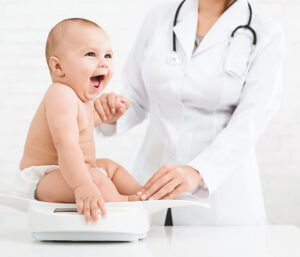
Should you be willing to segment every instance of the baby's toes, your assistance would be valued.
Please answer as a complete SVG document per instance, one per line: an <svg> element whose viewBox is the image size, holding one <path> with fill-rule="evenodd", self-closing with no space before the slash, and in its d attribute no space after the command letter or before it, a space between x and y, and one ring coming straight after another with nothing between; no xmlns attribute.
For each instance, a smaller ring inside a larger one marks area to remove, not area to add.
<svg viewBox="0 0 300 257"><path fill-rule="evenodd" d="M140 196L136 195L132 195L128 196L128 201L140 201L140 199L141 201Z"/></svg>

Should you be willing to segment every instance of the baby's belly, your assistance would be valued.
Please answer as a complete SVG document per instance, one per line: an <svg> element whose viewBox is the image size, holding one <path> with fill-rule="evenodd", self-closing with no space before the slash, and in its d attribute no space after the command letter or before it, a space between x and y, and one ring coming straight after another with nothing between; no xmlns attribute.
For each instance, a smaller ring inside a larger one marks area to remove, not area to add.
<svg viewBox="0 0 300 257"><path fill-rule="evenodd" d="M48 165L58 165L58 155L54 145L49 148L49 144L41 144L41 142L33 144L32 142L27 142L25 148L23 157L20 163L20 169L22 170L29 167L33 166ZM92 167L96 167L96 163L95 148L94 143L92 139L84 139L80 141L79 145L82 152L83 160L87 166Z"/></svg>
<svg viewBox="0 0 300 257"><path fill-rule="evenodd" d="M29 152L28 150L24 155L21 161L20 165L20 169L22 170L26 168L34 166L47 165L59 165L58 162L58 157L57 152L53 152L47 151L41 152L40 149L34 150L36 149L31 148ZM86 145L81 148L82 150L84 161L88 167L96 167L96 160L94 147L87 147Z"/></svg>
<svg viewBox="0 0 300 257"><path fill-rule="evenodd" d="M58 158L57 153L56 151L52 151L46 148L47 147L42 148L34 146L30 146L30 147L25 148L24 154L20 163L20 169L22 170L26 168L34 166L47 165L58 165Z"/></svg>

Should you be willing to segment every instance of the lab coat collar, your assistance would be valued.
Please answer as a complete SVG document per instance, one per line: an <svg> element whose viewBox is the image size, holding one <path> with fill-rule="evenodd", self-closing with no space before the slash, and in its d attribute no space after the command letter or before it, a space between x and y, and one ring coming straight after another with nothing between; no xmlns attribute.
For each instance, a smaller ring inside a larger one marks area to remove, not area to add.
<svg viewBox="0 0 300 257"><path fill-rule="evenodd" d="M225 12L221 16L211 28L205 36L199 46L193 54L196 32L197 32L198 14L198 0L186 0L181 9L178 18L177 25L173 29L175 33L178 40L183 48L188 58L191 58L192 54L195 55L199 54L205 50L217 44L228 40L230 36L232 31L238 26L247 24L249 18L249 14L248 3L246 0L239 0L235 3Z"/></svg>

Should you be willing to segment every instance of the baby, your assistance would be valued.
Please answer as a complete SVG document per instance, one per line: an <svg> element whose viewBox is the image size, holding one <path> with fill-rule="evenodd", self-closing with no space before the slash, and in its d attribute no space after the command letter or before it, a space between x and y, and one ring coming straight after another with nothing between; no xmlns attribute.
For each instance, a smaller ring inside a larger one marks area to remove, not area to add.
<svg viewBox="0 0 300 257"><path fill-rule="evenodd" d="M64 20L57 24L49 33L46 46L46 57L52 80L51 84L40 104L30 126L25 145L24 152L20 165L20 171L16 178L16 191L19 196L34 198L41 201L51 202L72 203L76 202L78 212L84 213L86 222L90 223L91 215L95 223L98 219L98 208L104 216L106 212L104 202L119 201L129 201L140 200L136 193L143 189L124 168L111 160L103 159L96 159L93 135L94 127L100 124L101 120L94 108L94 100L110 81L113 71L112 52L109 38L103 29L93 22L84 19L75 18ZM123 112L129 107L129 103L120 97L115 104Z"/></svg>

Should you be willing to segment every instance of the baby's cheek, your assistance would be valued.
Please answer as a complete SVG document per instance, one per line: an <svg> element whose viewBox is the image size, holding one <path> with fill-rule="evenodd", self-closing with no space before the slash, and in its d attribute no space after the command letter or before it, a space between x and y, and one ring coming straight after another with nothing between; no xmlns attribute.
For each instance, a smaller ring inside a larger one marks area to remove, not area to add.
<svg viewBox="0 0 300 257"><path fill-rule="evenodd" d="M110 70L105 79L105 85L108 84L111 79L113 75L113 70Z"/></svg>
<svg viewBox="0 0 300 257"><path fill-rule="evenodd" d="M114 66L112 65L111 65L110 70L109 74L110 72L110 77L112 77L114 73Z"/></svg>

